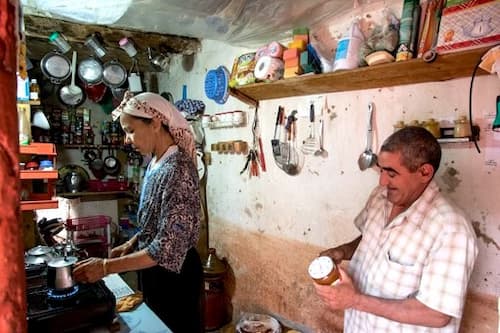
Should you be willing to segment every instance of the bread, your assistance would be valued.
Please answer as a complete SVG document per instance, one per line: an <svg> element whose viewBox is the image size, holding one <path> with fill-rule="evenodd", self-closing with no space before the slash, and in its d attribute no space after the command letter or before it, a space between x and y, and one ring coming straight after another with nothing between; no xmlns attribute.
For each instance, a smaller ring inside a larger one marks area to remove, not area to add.
<svg viewBox="0 0 500 333"><path fill-rule="evenodd" d="M119 312L125 312L130 311L136 308L136 306L137 306L142 303L143 299L143 297L142 292L137 292L133 294L132 295L126 296L118 300L116 304L116 311Z"/></svg>

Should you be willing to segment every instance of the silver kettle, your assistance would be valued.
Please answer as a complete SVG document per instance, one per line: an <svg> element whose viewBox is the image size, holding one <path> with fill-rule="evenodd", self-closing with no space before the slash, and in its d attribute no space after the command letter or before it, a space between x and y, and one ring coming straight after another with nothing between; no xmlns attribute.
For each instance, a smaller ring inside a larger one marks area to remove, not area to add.
<svg viewBox="0 0 500 333"><path fill-rule="evenodd" d="M66 187L69 192L74 193L79 192L81 188L81 176L75 171L73 171L65 177Z"/></svg>

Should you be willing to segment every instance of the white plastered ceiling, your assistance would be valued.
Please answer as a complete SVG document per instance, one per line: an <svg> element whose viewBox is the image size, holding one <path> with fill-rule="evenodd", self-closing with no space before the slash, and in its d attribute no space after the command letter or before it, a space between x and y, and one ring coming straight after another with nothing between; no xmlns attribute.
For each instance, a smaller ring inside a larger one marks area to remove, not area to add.
<svg viewBox="0 0 500 333"><path fill-rule="evenodd" d="M355 7L372 2L368 0L350 1L338 0L185 0L80 0L22 0L24 13L46 16L78 22L105 25L116 27L205 39L219 40L234 45L252 47L274 40L281 40L290 35L290 29L303 26L311 27L351 11Z"/></svg>

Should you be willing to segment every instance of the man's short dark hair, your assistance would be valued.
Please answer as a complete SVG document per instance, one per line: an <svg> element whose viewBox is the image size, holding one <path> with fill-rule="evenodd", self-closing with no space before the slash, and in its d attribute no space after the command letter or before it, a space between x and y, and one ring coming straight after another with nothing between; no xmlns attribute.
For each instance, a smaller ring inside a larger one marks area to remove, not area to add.
<svg viewBox="0 0 500 333"><path fill-rule="evenodd" d="M401 153L402 164L411 172L415 172L422 164L428 163L432 165L435 173L439 167L441 159L441 146L433 135L423 127L411 126L407 126L395 132L385 140L380 150L393 153L397 152Z"/></svg>

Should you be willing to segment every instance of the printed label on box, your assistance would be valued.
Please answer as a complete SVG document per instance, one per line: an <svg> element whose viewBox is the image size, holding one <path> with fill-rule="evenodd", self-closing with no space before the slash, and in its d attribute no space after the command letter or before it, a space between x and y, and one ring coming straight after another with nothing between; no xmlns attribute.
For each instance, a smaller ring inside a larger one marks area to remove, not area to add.
<svg viewBox="0 0 500 333"><path fill-rule="evenodd" d="M437 48L438 53L442 54L460 50L471 49L494 44L500 41L500 9L500 1L492 0L475 0L455 6L449 7L444 9L442 14L438 37Z"/></svg>

